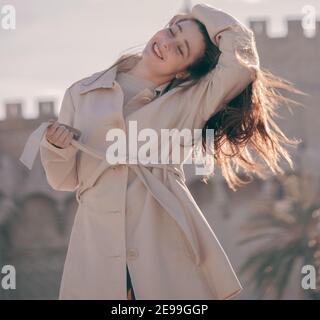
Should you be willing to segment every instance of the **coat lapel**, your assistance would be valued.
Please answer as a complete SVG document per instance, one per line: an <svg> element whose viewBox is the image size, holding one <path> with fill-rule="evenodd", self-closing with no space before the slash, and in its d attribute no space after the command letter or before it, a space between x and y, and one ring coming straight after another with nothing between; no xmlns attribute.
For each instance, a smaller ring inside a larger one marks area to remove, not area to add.
<svg viewBox="0 0 320 320"><path fill-rule="evenodd" d="M80 86L80 94L84 94L92 90L100 88L112 88L115 84L115 79L117 71L117 65L113 67L96 73L95 73L89 77L82 80L81 79Z"/></svg>
<svg viewBox="0 0 320 320"><path fill-rule="evenodd" d="M80 81L80 94L84 94L92 90L103 88L114 88L116 81L116 77L118 69L118 65L113 66L115 67L110 67L104 70L97 72L86 78ZM161 96L166 88L170 83L172 81L169 81L156 87L154 90L148 89L153 96L154 97ZM134 59L133 63L135 64L140 59ZM132 62L128 65L132 67Z"/></svg>

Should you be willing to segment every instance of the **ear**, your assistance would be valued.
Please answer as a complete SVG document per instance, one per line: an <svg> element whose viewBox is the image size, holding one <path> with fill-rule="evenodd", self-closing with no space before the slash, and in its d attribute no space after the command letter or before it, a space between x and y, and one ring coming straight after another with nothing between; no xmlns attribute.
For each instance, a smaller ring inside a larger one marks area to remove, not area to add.
<svg viewBox="0 0 320 320"><path fill-rule="evenodd" d="M177 79L186 78L190 76L190 73L189 73L185 71L181 71L183 72L178 72L176 75L176 77Z"/></svg>

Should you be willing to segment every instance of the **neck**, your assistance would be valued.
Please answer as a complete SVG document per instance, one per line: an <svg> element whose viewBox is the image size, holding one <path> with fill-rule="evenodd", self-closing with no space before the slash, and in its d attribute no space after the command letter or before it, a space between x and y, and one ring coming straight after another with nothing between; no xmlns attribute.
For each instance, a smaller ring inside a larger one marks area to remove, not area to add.
<svg viewBox="0 0 320 320"><path fill-rule="evenodd" d="M150 73L144 65L142 60L140 60L135 66L128 71L128 73L141 78L145 79L154 83L158 86L163 84L171 80L172 80L172 76L160 77Z"/></svg>

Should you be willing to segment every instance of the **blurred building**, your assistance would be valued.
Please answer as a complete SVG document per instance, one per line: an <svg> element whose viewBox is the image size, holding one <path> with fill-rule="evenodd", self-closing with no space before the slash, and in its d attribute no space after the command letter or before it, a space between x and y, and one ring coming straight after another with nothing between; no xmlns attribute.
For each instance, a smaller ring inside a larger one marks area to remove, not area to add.
<svg viewBox="0 0 320 320"><path fill-rule="evenodd" d="M39 117L35 119L24 119L22 115L23 104L18 102L5 105L7 118L0 123L0 265L11 264L17 268L17 289L9 292L0 289L0 299L57 299L58 291L71 228L77 204L73 193L53 191L47 183L43 168L38 157L31 172L18 161L29 134L42 122L56 116L53 101L42 101L38 103ZM267 21L250 21L250 26L256 35L257 45L263 67L292 82L300 89L306 92L309 96L291 96L303 104L306 108L293 108L293 115L284 108L279 111L283 117L278 122L288 136L302 138L303 144L296 150L292 149L295 165L306 168L317 180L320 160L319 140L320 130L318 123L320 112L318 105L320 98L320 66L318 62L320 49L320 32L313 38L305 38L300 21L288 21L288 35L284 38L269 38L266 33ZM239 248L236 243L242 236L240 228L248 214L268 197L272 178L267 181L257 180L235 192L229 190L219 174L206 185L193 175L191 168L186 166L187 181L194 196L228 255L236 270L251 251L255 249L254 245ZM299 298L299 279L293 279L284 298ZM238 299L255 299L249 286L245 288ZM189 11L188 5L180 11ZM316 22L319 31L320 22Z"/></svg>

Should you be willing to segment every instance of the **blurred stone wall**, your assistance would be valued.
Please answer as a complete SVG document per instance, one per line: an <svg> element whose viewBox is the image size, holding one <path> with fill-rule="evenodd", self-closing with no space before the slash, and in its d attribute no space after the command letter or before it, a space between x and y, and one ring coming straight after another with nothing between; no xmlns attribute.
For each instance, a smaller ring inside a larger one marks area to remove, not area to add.
<svg viewBox="0 0 320 320"><path fill-rule="evenodd" d="M58 192L51 189L47 183L43 168L38 157L31 172L18 161L28 136L40 123L54 116L54 101L40 101L39 106L39 117L35 119L24 119L22 115L23 104L18 102L5 105L7 117L0 123L0 265L13 264L17 272L17 290L0 290L0 299L57 299L62 270L73 220L77 205L74 193ZM319 106L320 96L320 66L319 62L320 42L320 32L314 38L306 38L303 33L300 21L288 21L288 35L284 38L269 38L266 33L267 21L250 21L250 26L256 34L257 45L262 65L274 73L294 83L296 87L308 93L308 97L292 96L303 104L306 108L293 108L293 115L284 108L279 113L284 117L277 122L288 136L303 139L303 144L296 150L292 149L295 164L310 172L313 178L318 181L319 162L320 158L319 144L320 128L318 124L320 116ZM235 193L227 187L218 170L215 177L207 185L199 181L199 177L193 175L192 166L185 166L188 185L225 250L237 272L246 257L257 248L254 243L240 248L237 243L243 235L241 227L248 215L268 198L274 182L272 178L266 181L256 180ZM301 298L299 290L299 267L283 298ZM255 299L251 286L246 286L237 299ZM320 23L316 22L319 31ZM241 281L246 280L240 276Z"/></svg>

